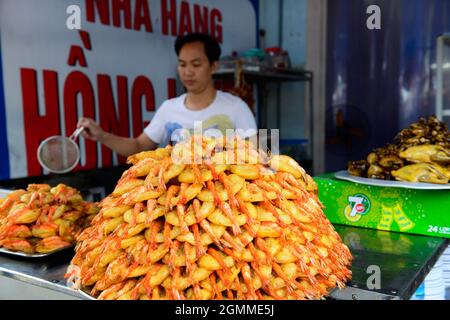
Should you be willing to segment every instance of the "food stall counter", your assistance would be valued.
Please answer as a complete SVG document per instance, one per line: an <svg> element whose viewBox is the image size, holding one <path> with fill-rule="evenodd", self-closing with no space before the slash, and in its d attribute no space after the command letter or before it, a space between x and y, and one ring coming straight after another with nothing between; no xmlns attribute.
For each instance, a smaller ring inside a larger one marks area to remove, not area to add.
<svg viewBox="0 0 450 320"><path fill-rule="evenodd" d="M350 249L354 258L351 268L353 275L352 281L347 283L347 287L341 290L337 289L331 292L329 298L339 300L363 300L410 299L416 290L439 257L449 244L447 239L368 229L349 226L335 225L335 229ZM0 254L0 275L59 292L61 294L87 299L89 298L67 286L64 276L74 252L72 248L45 258L35 259L26 259ZM376 271L380 271L380 289L376 288ZM372 289L367 288L369 283Z"/></svg>

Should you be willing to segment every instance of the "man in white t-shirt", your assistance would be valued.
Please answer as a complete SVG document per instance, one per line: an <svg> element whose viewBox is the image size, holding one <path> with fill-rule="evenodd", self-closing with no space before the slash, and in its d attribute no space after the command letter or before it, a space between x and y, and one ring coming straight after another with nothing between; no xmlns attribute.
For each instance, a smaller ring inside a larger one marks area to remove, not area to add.
<svg viewBox="0 0 450 320"><path fill-rule="evenodd" d="M164 146L170 143L175 143L186 137L186 131L198 133L198 128L202 129L202 133L206 134L217 135L218 131L225 135L227 129L234 129L243 138L249 137L256 134L256 122L248 106L243 100L228 93L216 90L213 85L212 76L218 69L221 50L218 42L208 35L199 33L193 33L178 38L175 43L175 48L178 58L178 71L180 79L188 92L176 98L165 101L156 112L151 122L140 136L136 138L125 138L106 132L94 121L88 118L81 118L77 127L85 127L83 137L100 142L121 155L128 156L142 151L155 149L160 145Z"/></svg>

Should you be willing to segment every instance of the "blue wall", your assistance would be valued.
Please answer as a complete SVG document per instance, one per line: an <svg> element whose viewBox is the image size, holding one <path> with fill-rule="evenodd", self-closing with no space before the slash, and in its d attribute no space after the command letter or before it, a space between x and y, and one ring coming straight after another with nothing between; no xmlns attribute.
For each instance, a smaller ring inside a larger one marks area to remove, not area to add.
<svg viewBox="0 0 450 320"><path fill-rule="evenodd" d="M256 31L255 29L257 42L257 47L259 47L259 24L260 6L260 0L249 0L253 6L256 14Z"/></svg>
<svg viewBox="0 0 450 320"><path fill-rule="evenodd" d="M364 158L371 149L385 145L392 140L397 132L417 120L419 116L426 116L434 113L434 74L431 67L435 61L437 36L450 30L450 0L328 0L327 68L326 125L326 171L345 170L347 161ZM369 30L366 26L367 15L366 8L373 3L381 7L382 30Z"/></svg>
<svg viewBox="0 0 450 320"><path fill-rule="evenodd" d="M9 157L6 127L5 100L4 95L3 76L2 63L1 44L0 40L0 180L4 179L8 179L10 175L9 170Z"/></svg>
<svg viewBox="0 0 450 320"><path fill-rule="evenodd" d="M446 0L411 0L407 1L403 0L402 5L402 10L403 14L401 56L400 63L401 68L400 77L401 90L400 101L401 110L400 108L399 126L404 127L416 120L418 116L432 114L435 112L435 90L436 70L434 66L436 62L436 38L446 32L450 32L450 1Z"/></svg>

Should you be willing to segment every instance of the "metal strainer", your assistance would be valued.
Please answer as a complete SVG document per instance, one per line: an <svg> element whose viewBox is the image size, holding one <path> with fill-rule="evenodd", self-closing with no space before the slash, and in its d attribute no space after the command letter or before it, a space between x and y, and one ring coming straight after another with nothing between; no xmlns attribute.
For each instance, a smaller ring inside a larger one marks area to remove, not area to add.
<svg viewBox="0 0 450 320"><path fill-rule="evenodd" d="M80 157L80 153L78 145L75 141L84 129L84 127L80 127L74 131L70 137L60 136L52 136L42 141L37 150L37 157L39 162L42 167L50 172L61 174L62 173L66 173L72 170L78 164Z"/></svg>

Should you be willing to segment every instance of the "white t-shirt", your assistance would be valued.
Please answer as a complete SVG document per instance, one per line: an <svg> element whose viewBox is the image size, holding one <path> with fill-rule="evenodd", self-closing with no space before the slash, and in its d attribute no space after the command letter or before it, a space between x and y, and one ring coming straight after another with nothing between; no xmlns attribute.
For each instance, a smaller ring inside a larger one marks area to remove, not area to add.
<svg viewBox="0 0 450 320"><path fill-rule="evenodd" d="M257 128L255 120L247 104L240 98L228 93L217 91L216 97L212 104L203 110L195 111L188 109L185 105L186 93L176 98L165 101L156 112L150 124L144 129L144 133L152 140L161 145L166 145L170 142L178 142L186 139L186 133L185 129L189 130L189 134L198 133L215 136L220 134L227 135L226 129L234 129L239 136L243 137L248 137L257 133ZM203 131L199 131L200 126Z"/></svg>

